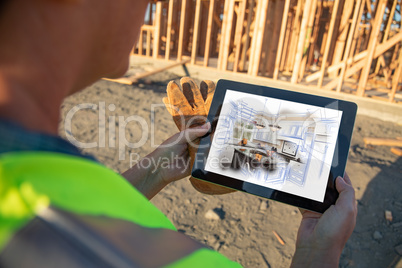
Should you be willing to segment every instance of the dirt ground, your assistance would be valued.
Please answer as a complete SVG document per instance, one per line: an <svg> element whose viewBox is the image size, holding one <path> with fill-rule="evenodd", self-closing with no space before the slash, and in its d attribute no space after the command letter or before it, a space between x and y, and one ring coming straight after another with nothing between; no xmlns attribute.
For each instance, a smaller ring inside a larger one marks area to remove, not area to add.
<svg viewBox="0 0 402 268"><path fill-rule="evenodd" d="M187 178L169 185L151 201L174 223L178 230L217 250L229 258L240 263L245 267L289 267L295 247L296 234L301 217L298 208L239 192L221 196L210 196L201 194L194 190ZM125 171L138 157L142 157L149 153L159 144L177 131L172 119L161 103L168 81L180 78L170 73L160 73L132 86L127 86L105 81L100 81L85 90L66 99L62 107L63 112L59 131L64 138L67 134L82 143L97 142L97 147L84 149L84 152L92 154L102 163L119 172ZM390 152L389 148L380 146L369 149L364 147L363 137L402 137L402 126L365 116L357 116L347 169L356 190L359 211L356 227L341 256L340 267L402 267L402 257L396 252L396 247L402 244L402 157L398 157ZM132 117L133 121L127 124L124 136L132 143L139 143L137 148L119 148L118 141L123 139L122 132L118 130L124 126L124 120L134 115L144 118ZM387 222L384 217L384 210L392 210L393 222ZM273 232L277 233L286 244L281 245ZM71 131L67 122L71 120Z"/></svg>

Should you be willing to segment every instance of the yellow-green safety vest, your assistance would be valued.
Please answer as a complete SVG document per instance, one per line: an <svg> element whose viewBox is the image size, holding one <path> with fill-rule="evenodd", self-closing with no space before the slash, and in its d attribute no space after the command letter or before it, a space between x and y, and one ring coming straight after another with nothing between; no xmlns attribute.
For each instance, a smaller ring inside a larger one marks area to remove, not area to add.
<svg viewBox="0 0 402 268"><path fill-rule="evenodd" d="M13 241L23 229L34 221L36 217L50 208L63 211L61 219L66 215L72 214L81 221L92 224L93 218L102 218L104 222L111 222L115 220L120 222L113 230L107 229L107 236L111 237L112 243L119 234L118 226L127 226L133 230L127 237L119 238L129 240L138 239L142 241L125 241L129 244L139 244L135 253L125 252L126 255L140 266L144 263L149 263L143 266L172 267L242 267L238 264L231 261L219 253L203 246L197 246L195 242L188 241L186 236L178 232L168 218L153 205L136 189L129 184L123 177L98 163L82 158L59 153L37 152L17 152L0 155L0 264L3 255L12 251L18 243ZM69 229L63 227L64 221L59 221L60 228ZM103 224L95 225L102 232ZM21 263L11 259L12 263ZM174 243L178 241L186 241L182 243ZM115 241L118 246L122 243Z"/></svg>

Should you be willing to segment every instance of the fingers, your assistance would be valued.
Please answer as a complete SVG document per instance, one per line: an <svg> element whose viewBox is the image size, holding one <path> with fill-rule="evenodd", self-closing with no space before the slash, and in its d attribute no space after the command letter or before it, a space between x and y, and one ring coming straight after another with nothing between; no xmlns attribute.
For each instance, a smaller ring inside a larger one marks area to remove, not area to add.
<svg viewBox="0 0 402 268"><path fill-rule="evenodd" d="M166 108L171 115L174 116L175 114L172 108L172 106L169 101L167 97L164 97L162 100L165 105Z"/></svg>
<svg viewBox="0 0 402 268"><path fill-rule="evenodd" d="M193 91L199 91L197 84L190 78L188 77L184 77L180 79L180 82L182 89L184 95L190 104L192 106L193 106L195 98Z"/></svg>
<svg viewBox="0 0 402 268"><path fill-rule="evenodd" d="M345 182L350 185L352 185L352 183L347 173L345 171L344 178Z"/></svg>
<svg viewBox="0 0 402 268"><path fill-rule="evenodd" d="M167 87L167 92L168 98L170 105L172 105L178 108L183 114L190 113L192 109L179 87L174 81L170 81Z"/></svg>
<svg viewBox="0 0 402 268"><path fill-rule="evenodd" d="M193 141L203 136L207 133L211 126L209 122L205 123L205 124L198 127L193 128L189 128L184 131L185 133L184 137L187 138L187 142Z"/></svg>
<svg viewBox="0 0 402 268"><path fill-rule="evenodd" d="M215 91L215 84L211 81L207 80L203 80L204 84L207 85L208 89L208 92L207 97L205 101L204 108L207 115L209 112L212 101ZM203 82L201 85L203 86Z"/></svg>
<svg viewBox="0 0 402 268"><path fill-rule="evenodd" d="M205 102L207 99L207 98L209 95L214 93L215 89L215 85L212 81L208 80L203 80L200 85L200 91Z"/></svg>
<svg viewBox="0 0 402 268"><path fill-rule="evenodd" d="M339 193L339 196L336 202L336 206L340 208L344 211L348 213L351 213L356 214L356 210L357 210L356 206L355 193L354 189L351 184L348 184L342 177L338 177L336 180L336 187ZM349 181L350 183L350 179L348 177Z"/></svg>
<svg viewBox="0 0 402 268"><path fill-rule="evenodd" d="M194 80L188 77L182 77L180 81L183 91L183 93L191 107L195 110L197 114L199 114L198 110L200 110L200 112L205 113L204 104L204 100L199 88L198 87Z"/></svg>

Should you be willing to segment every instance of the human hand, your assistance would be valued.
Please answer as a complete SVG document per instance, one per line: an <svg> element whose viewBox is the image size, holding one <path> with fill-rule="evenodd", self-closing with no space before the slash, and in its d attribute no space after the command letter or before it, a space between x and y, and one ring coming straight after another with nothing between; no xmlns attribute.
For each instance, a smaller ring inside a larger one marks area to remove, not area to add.
<svg viewBox="0 0 402 268"><path fill-rule="evenodd" d="M316 213L311 211L301 210L302 216L302 220L298 232L296 244L296 250L293 258L291 267L338 267L341 253L356 224L357 208L355 197L355 193L348 175L346 173L344 178L338 177L336 180L336 185L339 195L335 205L333 205L323 214Z"/></svg>
<svg viewBox="0 0 402 268"><path fill-rule="evenodd" d="M174 135L164 142L153 152L148 157L159 160L160 165L157 169L155 174L159 176L163 181L164 183L168 184L172 182L183 178L191 174L192 162L189 153L189 148L192 144L196 144L199 142L199 138L207 133L211 126L209 122L199 126L186 129Z"/></svg>
<svg viewBox="0 0 402 268"><path fill-rule="evenodd" d="M215 84L211 81L207 80L201 81L200 88L190 77L184 77L180 80L181 88L173 81L170 82L167 87L167 97L163 98L163 101L167 109L172 116L175 123L179 130L183 130L204 124L209 111L215 90ZM190 181L195 189L206 194L223 194L233 192L234 190L199 180L193 177L190 177ZM188 149L191 160L190 169L193 165L197 151L197 143L189 145Z"/></svg>
<svg viewBox="0 0 402 268"><path fill-rule="evenodd" d="M122 174L129 182L149 199L156 195L160 190L170 183L190 175L191 169L188 147L190 143L196 142L198 138L206 134L210 128L210 123L205 124L194 128L189 128L174 135L163 143L154 151L142 159L134 166Z"/></svg>

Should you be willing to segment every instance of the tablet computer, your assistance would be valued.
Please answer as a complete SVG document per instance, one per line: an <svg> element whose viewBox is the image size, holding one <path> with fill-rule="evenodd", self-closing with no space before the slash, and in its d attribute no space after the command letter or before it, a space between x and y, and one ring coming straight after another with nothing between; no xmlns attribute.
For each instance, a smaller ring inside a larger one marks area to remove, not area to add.
<svg viewBox="0 0 402 268"><path fill-rule="evenodd" d="M322 213L336 201L338 193L335 187L335 178L344 175L357 109L356 103L279 89L219 79L208 116L208 121L212 123L210 132L201 139L192 171L192 177L213 183L313 211Z"/></svg>

